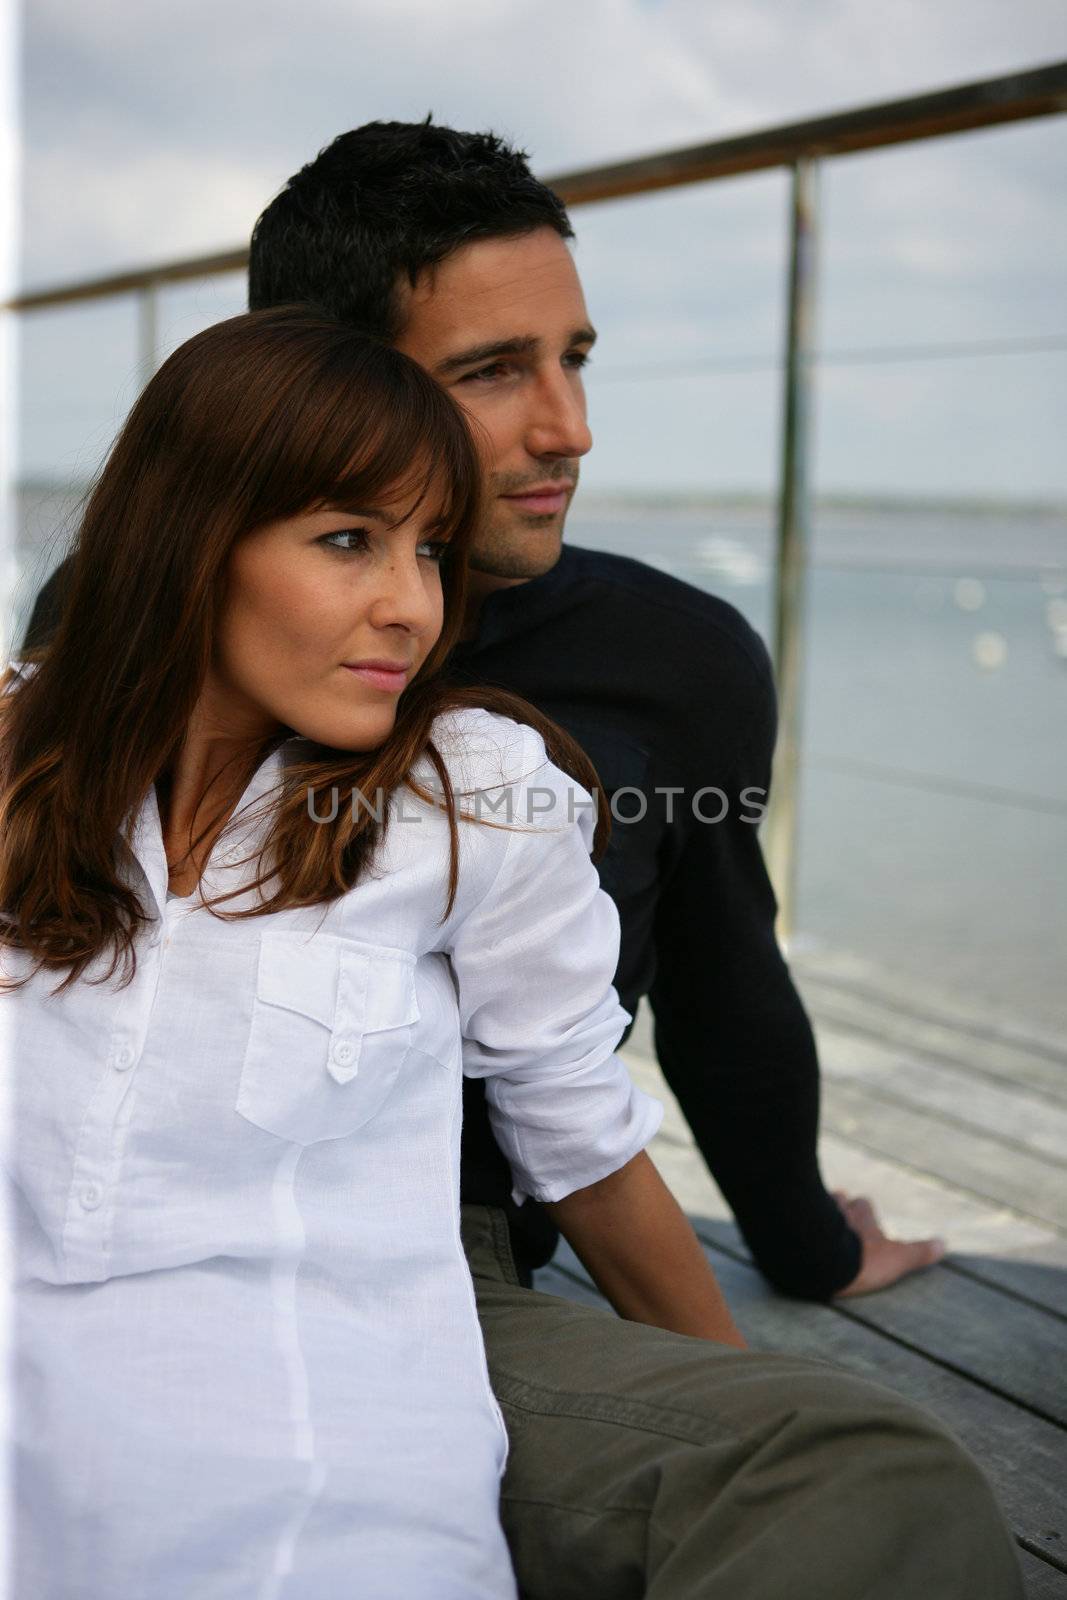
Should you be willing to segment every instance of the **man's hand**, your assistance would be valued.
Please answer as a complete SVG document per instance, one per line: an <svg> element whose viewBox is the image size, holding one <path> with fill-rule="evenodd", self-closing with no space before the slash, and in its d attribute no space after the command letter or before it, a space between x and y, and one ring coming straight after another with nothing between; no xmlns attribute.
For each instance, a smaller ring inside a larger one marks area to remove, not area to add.
<svg viewBox="0 0 1067 1600"><path fill-rule="evenodd" d="M834 1190L834 1197L852 1229L859 1235L862 1245L861 1268L857 1275L836 1297L855 1296L884 1289L909 1273L931 1266L941 1260L946 1252L945 1242L939 1238L905 1241L892 1239L884 1233L872 1204L865 1196L851 1197L842 1192Z"/></svg>

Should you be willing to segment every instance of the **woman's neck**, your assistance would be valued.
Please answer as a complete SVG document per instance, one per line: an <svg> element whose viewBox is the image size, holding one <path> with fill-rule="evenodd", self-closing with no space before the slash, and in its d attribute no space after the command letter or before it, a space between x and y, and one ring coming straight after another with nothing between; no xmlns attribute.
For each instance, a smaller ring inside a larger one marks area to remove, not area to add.
<svg viewBox="0 0 1067 1600"><path fill-rule="evenodd" d="M205 704L203 696L189 723L186 736L171 765L156 779L156 792L172 892L185 896L196 888L215 841L232 814L251 777L257 757L274 730L265 723L225 716L217 704Z"/></svg>

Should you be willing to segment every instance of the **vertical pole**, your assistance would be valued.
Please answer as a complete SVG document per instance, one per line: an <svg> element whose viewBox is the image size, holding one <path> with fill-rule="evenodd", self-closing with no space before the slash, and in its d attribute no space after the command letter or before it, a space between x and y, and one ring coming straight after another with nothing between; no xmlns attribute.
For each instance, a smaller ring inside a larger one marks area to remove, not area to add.
<svg viewBox="0 0 1067 1600"><path fill-rule="evenodd" d="M786 942L795 927L796 862L805 589L810 535L810 503L808 478L815 298L817 215L817 164L810 158L800 158L793 167L790 208L791 235L776 558L773 603L773 655L779 702L779 728L766 839L768 866L779 904L779 934Z"/></svg>
<svg viewBox="0 0 1067 1600"><path fill-rule="evenodd" d="M138 347L139 365L142 385L147 383L154 373L158 363L159 338L158 323L158 284L149 280L140 290L138 296Z"/></svg>

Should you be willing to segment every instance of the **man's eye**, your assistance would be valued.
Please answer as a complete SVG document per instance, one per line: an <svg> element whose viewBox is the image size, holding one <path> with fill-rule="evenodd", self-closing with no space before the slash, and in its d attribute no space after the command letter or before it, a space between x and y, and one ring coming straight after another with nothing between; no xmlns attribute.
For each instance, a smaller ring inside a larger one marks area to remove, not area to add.
<svg viewBox="0 0 1067 1600"><path fill-rule="evenodd" d="M458 381L462 383L484 381L492 381L507 373L510 369L507 363L500 361L496 361L466 374Z"/></svg>
<svg viewBox="0 0 1067 1600"><path fill-rule="evenodd" d="M330 548L350 553L366 550L368 542L368 535L367 530L360 528L347 528L341 530L337 530L323 536L319 542Z"/></svg>
<svg viewBox="0 0 1067 1600"><path fill-rule="evenodd" d="M573 368L577 370L582 370L590 365L592 359L590 353L585 351L571 351L564 359Z"/></svg>

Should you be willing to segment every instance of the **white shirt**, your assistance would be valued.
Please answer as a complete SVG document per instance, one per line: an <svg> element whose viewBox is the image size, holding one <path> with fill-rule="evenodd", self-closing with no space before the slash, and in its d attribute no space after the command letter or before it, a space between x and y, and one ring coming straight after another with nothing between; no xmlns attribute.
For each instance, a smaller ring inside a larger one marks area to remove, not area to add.
<svg viewBox="0 0 1067 1600"><path fill-rule="evenodd" d="M224 923L192 899L167 899L167 868L154 794L139 814L126 868L153 923L138 940L136 979L125 989L82 981L56 996L54 974L4 997L15 1130L8 1154L16 1248L15 1592L23 1600L499 1600L516 1594L497 1509L506 1438L488 1379L470 1281L458 1234L461 1073L485 1076L494 1128L512 1166L516 1192L554 1201L618 1168L648 1143L662 1110L632 1086L613 1049L628 1019L612 986L619 920L588 856L593 823L587 793L550 763L534 731L484 711L459 711L437 721L434 734L458 791L509 783L514 826L461 823L459 896L446 922L447 819L406 790L392 797L385 845L370 875L332 905ZM262 826L240 814L277 781L290 741L261 766L204 871L206 893L249 879L238 863ZM28 970L22 955L5 954L6 972Z"/></svg>

